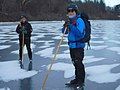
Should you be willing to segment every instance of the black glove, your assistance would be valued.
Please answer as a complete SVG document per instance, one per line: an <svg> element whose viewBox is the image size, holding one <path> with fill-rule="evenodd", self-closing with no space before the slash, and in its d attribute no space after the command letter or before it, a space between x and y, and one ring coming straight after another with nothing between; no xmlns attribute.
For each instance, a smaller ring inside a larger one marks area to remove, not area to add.
<svg viewBox="0 0 120 90"><path fill-rule="evenodd" d="M66 22L62 25L65 27L68 27L70 23L69 21L64 21Z"/></svg>

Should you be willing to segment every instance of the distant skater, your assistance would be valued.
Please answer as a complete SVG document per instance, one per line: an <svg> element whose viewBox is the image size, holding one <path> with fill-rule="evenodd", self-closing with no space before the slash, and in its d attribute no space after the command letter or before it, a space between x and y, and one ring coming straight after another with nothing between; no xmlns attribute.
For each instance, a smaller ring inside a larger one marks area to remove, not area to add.
<svg viewBox="0 0 120 90"><path fill-rule="evenodd" d="M20 18L20 22L17 27L16 30L16 31L19 35L19 61L22 62L23 60L23 49L24 45L26 45L28 53L30 63L31 61L32 63L32 56L31 43L31 39L32 27L30 23L28 23L26 16L21 16Z"/></svg>

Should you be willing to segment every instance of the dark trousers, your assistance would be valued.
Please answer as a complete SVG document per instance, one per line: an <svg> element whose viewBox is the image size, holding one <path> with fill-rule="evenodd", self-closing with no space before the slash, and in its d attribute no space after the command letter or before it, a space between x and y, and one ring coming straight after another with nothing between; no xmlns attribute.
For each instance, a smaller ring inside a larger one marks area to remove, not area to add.
<svg viewBox="0 0 120 90"><path fill-rule="evenodd" d="M26 45L28 53L29 58L31 61L32 57L31 44L30 46L31 41L30 37L25 37L24 40L24 45ZM20 46L19 53L19 59L22 60L22 54L23 50L22 52L23 48L22 50L23 45L22 47L23 43L23 40L20 36L19 41L19 48Z"/></svg>
<svg viewBox="0 0 120 90"><path fill-rule="evenodd" d="M82 63L84 56L84 49L82 48L70 48L70 55L72 59L73 64L75 68L75 79L79 81L78 82L84 83L85 77L85 70L83 62Z"/></svg>

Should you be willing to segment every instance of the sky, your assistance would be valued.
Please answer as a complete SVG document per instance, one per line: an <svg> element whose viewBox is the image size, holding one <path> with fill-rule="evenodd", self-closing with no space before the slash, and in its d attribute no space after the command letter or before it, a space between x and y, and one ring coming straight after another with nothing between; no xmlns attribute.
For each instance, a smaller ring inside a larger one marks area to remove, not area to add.
<svg viewBox="0 0 120 90"><path fill-rule="evenodd" d="M106 5L107 6L114 7L116 5L120 4L120 0L104 0L104 1ZM74 1L80 1L78 0L71 0ZM83 1L85 0L81 0Z"/></svg>
<svg viewBox="0 0 120 90"><path fill-rule="evenodd" d="M115 4L116 5L120 4L120 0L104 0L106 4L106 6L111 6L112 8Z"/></svg>

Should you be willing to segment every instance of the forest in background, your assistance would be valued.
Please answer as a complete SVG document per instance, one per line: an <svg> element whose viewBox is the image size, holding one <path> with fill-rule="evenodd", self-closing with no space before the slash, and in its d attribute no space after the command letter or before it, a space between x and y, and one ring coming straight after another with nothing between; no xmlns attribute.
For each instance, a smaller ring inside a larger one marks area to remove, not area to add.
<svg viewBox="0 0 120 90"><path fill-rule="evenodd" d="M0 22L5 21L18 21L20 16L22 15L26 15L29 19L30 20L45 20L43 21L50 20L64 20L66 17L66 10L67 6L71 3L74 3L78 5L79 9L80 12L84 12L88 14L91 20L92 19L99 19L120 20L120 4L117 5L113 7L109 7L105 5L104 0L86 0L83 2L80 0L74 1L74 2L70 0L0 0Z"/></svg>

